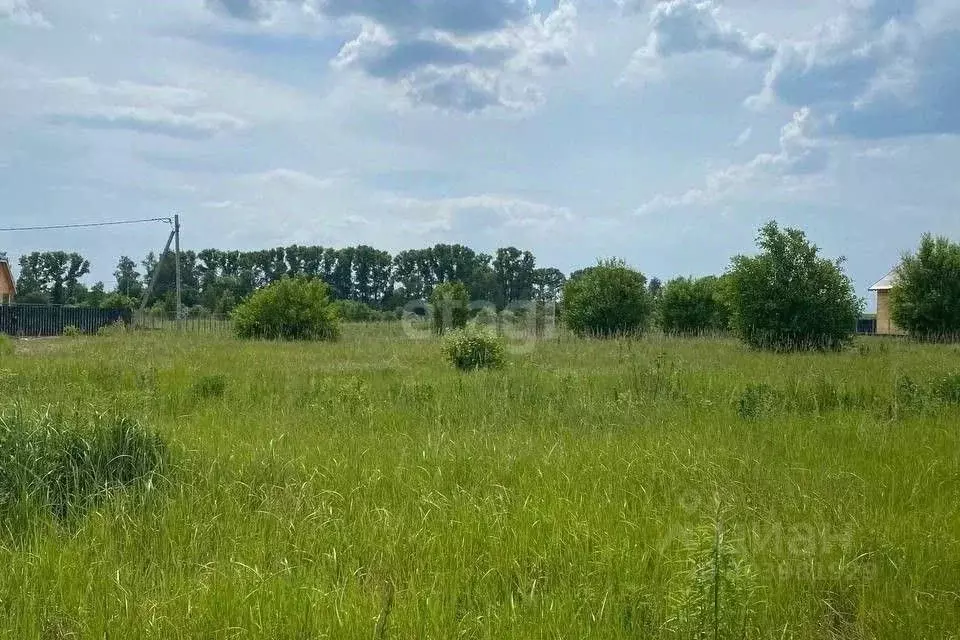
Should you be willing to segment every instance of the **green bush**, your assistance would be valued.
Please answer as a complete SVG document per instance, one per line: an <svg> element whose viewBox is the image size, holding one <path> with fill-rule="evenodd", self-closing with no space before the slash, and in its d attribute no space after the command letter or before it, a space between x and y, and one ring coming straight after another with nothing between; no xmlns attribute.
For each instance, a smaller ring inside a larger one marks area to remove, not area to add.
<svg viewBox="0 0 960 640"><path fill-rule="evenodd" d="M134 310L138 305L137 301L130 297L117 293L111 293L102 302L100 306L103 309L108 309L113 310L117 309L124 310Z"/></svg>
<svg viewBox="0 0 960 640"><path fill-rule="evenodd" d="M149 487L154 477L169 466L168 448L163 439L128 419L99 417L90 422L80 422L44 415L35 419L27 419L17 412L11 416L0 416L0 457L4 462L0 467L0 521L4 514L28 501L33 505L48 509L61 519L95 504L107 491L136 486Z"/></svg>
<svg viewBox="0 0 960 640"><path fill-rule="evenodd" d="M567 327L580 336L612 337L619 335L642 333L646 328L652 311L652 301L646 285L646 279L644 275L626 266L622 261L610 260L580 272L569 280L564 288L563 317Z"/></svg>
<svg viewBox="0 0 960 640"><path fill-rule="evenodd" d="M891 314L895 323L915 337L923 339L960 339L960 245L942 237L935 238L928 234L923 237L917 254L906 254L896 270L897 280L891 294Z"/></svg>
<svg viewBox="0 0 960 640"><path fill-rule="evenodd" d="M659 322L663 331L669 334L692 335L724 331L729 328L730 314L729 309L719 292L720 282L718 278L710 276L698 279L686 278L678 278L670 281L662 291L659 302Z"/></svg>
<svg viewBox="0 0 960 640"><path fill-rule="evenodd" d="M350 300L340 300L334 303L339 315L344 322L354 323L382 322L396 320L396 315L392 312L383 312L361 302Z"/></svg>
<svg viewBox="0 0 960 640"><path fill-rule="evenodd" d="M297 278L286 278L257 291L235 309L232 315L235 331L238 337L250 339L315 340L336 340L340 334L340 319L336 307L330 300L329 287L320 280Z"/></svg>
<svg viewBox="0 0 960 640"><path fill-rule="evenodd" d="M744 342L756 348L785 351L841 348L852 342L857 320L862 310L862 301L856 297L852 283L842 270L842 260L832 261L820 257L818 248L810 243L802 231L795 229L780 229L774 221L761 228L758 238L759 255L734 257L728 276L728 292L734 329Z"/></svg>
<svg viewBox="0 0 960 640"><path fill-rule="evenodd" d="M450 330L462 329L466 326L469 316L470 295L466 287L462 282L453 281L440 284L434 290L430 298L433 328L439 336Z"/></svg>
<svg viewBox="0 0 960 640"><path fill-rule="evenodd" d="M446 359L457 368L461 370L475 370L485 368L501 368L505 363L505 347L503 341L493 331L476 325L472 325L467 328L453 331L445 335L442 342L442 350Z"/></svg>
<svg viewBox="0 0 960 640"><path fill-rule="evenodd" d="M64 327L62 336L67 337L78 337L82 335L81 330L77 327L73 325L69 325Z"/></svg>

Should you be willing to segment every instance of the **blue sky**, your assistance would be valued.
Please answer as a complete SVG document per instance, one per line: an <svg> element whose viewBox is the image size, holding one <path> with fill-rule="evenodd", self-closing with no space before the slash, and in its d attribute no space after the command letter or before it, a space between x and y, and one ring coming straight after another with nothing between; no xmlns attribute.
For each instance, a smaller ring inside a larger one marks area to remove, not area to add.
<svg viewBox="0 0 960 640"><path fill-rule="evenodd" d="M509 244L533 250L542 265L571 270L614 255L660 278L721 272L735 253L751 251L756 228L768 219L803 228L830 255L843 255L862 296L926 230L960 239L960 5L953 0L668 0L164 0L0 0L0 226L67 223L182 214L186 247L259 248L291 243L336 246L367 244L393 251L455 241L484 251ZM93 278L110 281L116 258L159 249L167 233L162 225L101 230L0 235L0 248L15 256L35 249L76 249L93 261Z"/></svg>

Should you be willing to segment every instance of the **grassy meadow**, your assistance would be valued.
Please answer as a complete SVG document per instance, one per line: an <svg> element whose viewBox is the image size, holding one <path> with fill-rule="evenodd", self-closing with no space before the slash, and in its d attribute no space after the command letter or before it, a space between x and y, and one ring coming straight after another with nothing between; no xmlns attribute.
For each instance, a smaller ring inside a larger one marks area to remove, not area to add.
<svg viewBox="0 0 960 640"><path fill-rule="evenodd" d="M584 341L561 335L515 355L503 371L460 374L442 361L438 341L406 339L397 325L355 326L336 344L241 343L225 335L185 336L162 332L18 342L0 356L0 434L0 546L0 638L174 638L368 639L397 638L960 638L960 376L960 348L866 338L844 354L765 355L723 339ZM101 480L87 482L84 502L60 511L43 502L49 476L32 470L42 450L16 434L87 428L133 422L165 441L165 462L156 477L108 490Z"/></svg>

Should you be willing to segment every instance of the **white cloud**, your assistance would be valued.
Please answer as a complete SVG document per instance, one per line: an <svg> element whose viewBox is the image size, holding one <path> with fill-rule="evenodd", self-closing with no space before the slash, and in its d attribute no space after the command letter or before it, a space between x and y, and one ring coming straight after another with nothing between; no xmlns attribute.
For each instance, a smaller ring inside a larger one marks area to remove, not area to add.
<svg viewBox="0 0 960 640"><path fill-rule="evenodd" d="M679 195L658 195L640 207L637 212L641 215L665 209L713 204L738 194L748 187L757 187L764 183L794 186L812 176L825 170L829 162L829 154L823 143L810 137L809 132L812 123L810 110L805 108L795 113L791 121L781 129L779 152L759 154L747 163L730 166L707 175L705 186L690 189Z"/></svg>
<svg viewBox="0 0 960 640"><path fill-rule="evenodd" d="M470 113L495 108L526 110L541 103L541 93L530 79L546 71L568 64L568 47L576 28L577 12L572 0L562 0L554 10L542 17L528 0L449 0L427 3L409 0L386 3L380 1L328 0L319 4L298 0L257 1L253 0L207 0L207 4L238 19L255 22L269 22L277 11L292 5L311 15L360 25L359 33L344 45L331 63L339 70L355 70L368 77L400 88L412 104Z"/></svg>
<svg viewBox="0 0 960 640"><path fill-rule="evenodd" d="M27 0L0 0L0 22L7 20L17 25L31 27L50 28L51 25L46 18L40 11L33 9Z"/></svg>
<svg viewBox="0 0 960 640"><path fill-rule="evenodd" d="M642 74L653 75L659 71L659 61L675 56L703 52L718 52L749 61L766 61L773 57L777 49L772 39L765 34L751 35L720 18L720 6L712 0L667 0L656 4L650 12L649 21L651 30L645 45L635 53L626 75Z"/></svg>
<svg viewBox="0 0 960 640"><path fill-rule="evenodd" d="M121 82L113 84L98 83L87 77L68 77L48 80L43 84L62 93L59 106L48 110L47 116L50 121L58 124L105 130L131 130L183 139L199 139L245 128L247 121L226 112L199 108L206 96L203 92L174 86Z"/></svg>
<svg viewBox="0 0 960 640"><path fill-rule="evenodd" d="M824 25L809 39L782 43L766 77L763 90L746 103L759 109L773 102L812 108L822 126L822 135L874 139L938 133L960 134L960 27L957 23L958 7L935 20L925 19L919 3L912 0L860 0L849 5L846 11Z"/></svg>

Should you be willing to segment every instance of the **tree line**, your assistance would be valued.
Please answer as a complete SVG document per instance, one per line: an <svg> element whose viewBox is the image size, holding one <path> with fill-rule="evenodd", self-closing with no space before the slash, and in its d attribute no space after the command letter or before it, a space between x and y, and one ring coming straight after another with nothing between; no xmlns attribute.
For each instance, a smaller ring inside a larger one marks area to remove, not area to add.
<svg viewBox="0 0 960 640"><path fill-rule="evenodd" d="M461 245L438 244L429 248L402 251L394 255L365 245L343 248L295 245L255 251L189 250L180 253L181 292L184 308L226 314L255 291L287 277L317 278L327 283L334 299L359 303L378 310L394 310L413 300L427 300L438 285L448 282L463 282L473 299L491 301L500 308L521 300L557 300L567 279L559 268L538 267L534 253L513 247L500 248L492 255ZM127 255L118 258L112 287L100 282L88 287L81 280L90 273L90 262L77 252L49 251L22 255L17 283L17 301L22 303L104 307L137 307L150 282L157 277L147 305L171 313L176 307L176 262L172 251L161 259L152 251L139 264Z"/></svg>

